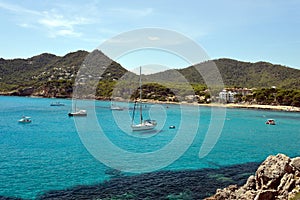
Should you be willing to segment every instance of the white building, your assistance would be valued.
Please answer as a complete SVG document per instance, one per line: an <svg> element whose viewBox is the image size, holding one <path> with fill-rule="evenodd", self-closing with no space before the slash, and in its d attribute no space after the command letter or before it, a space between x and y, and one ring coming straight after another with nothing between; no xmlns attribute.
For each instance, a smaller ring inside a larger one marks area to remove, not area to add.
<svg viewBox="0 0 300 200"><path fill-rule="evenodd" d="M227 103L233 103L235 100L234 95L237 94L236 92L228 91L224 89L225 90L222 90L219 94L219 98L220 102Z"/></svg>

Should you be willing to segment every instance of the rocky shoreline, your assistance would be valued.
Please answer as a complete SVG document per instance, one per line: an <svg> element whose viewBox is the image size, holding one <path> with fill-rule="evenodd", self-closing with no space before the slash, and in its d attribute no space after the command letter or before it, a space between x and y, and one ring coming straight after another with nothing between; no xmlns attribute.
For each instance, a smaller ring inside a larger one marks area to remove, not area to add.
<svg viewBox="0 0 300 200"><path fill-rule="evenodd" d="M293 200L300 199L300 156L292 159L287 156L283 154L278 154L275 156L271 155L259 166L255 174L250 176L247 181L243 186L239 187L236 185L231 185L223 189L217 189L216 194L204 200L226 200L228 199L235 200Z"/></svg>

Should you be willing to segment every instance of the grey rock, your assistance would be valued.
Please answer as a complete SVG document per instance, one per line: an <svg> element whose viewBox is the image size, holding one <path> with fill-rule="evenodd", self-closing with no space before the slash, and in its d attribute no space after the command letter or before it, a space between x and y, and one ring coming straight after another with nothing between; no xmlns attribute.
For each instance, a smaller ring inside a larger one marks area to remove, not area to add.
<svg viewBox="0 0 300 200"><path fill-rule="evenodd" d="M254 199L255 200L275 200L276 194L277 196L277 191L275 190L263 190L261 191L260 191Z"/></svg>
<svg viewBox="0 0 300 200"><path fill-rule="evenodd" d="M256 188L257 190L264 189L277 189L277 187L280 182L281 177L286 173L286 169L289 169L290 158L287 156L283 154L279 154L275 156L269 156L259 167L256 172Z"/></svg>
<svg viewBox="0 0 300 200"><path fill-rule="evenodd" d="M300 157L296 157L296 158L291 159L291 166L295 168L296 170L300 171Z"/></svg>
<svg viewBox="0 0 300 200"><path fill-rule="evenodd" d="M254 190L256 186L256 182L255 177L254 175L251 175L247 180L246 184L242 187L246 190Z"/></svg>
<svg viewBox="0 0 300 200"><path fill-rule="evenodd" d="M235 185L232 185L226 188L222 189L218 189L215 195L205 199L208 200L223 200L227 199L234 200L276 200L289 199L295 195L300 192L300 157L295 158L291 159L287 156L283 154L279 154L275 156L269 156L258 168L255 174L249 177L247 181L243 186L239 188Z"/></svg>
<svg viewBox="0 0 300 200"><path fill-rule="evenodd" d="M293 174L285 174L280 181L280 183L277 189L279 192L279 194L283 194L285 191L289 191L288 192L292 190L295 185L295 181L294 176Z"/></svg>

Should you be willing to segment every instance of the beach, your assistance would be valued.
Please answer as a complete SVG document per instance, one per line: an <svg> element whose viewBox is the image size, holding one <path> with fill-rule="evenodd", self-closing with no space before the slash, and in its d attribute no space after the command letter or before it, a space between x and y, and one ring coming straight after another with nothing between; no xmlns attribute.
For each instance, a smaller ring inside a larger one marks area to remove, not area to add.
<svg viewBox="0 0 300 200"><path fill-rule="evenodd" d="M233 108L254 109L263 110L285 111L288 112L300 112L300 107L289 106L277 105L268 105L254 104L244 103L246 104L228 103L227 104L217 103L201 104L194 102L191 103L186 101L178 102L164 102L152 100L145 100L144 98L143 102L147 103L162 104L183 104L188 105L203 106L214 107Z"/></svg>
<svg viewBox="0 0 300 200"><path fill-rule="evenodd" d="M300 112L300 108L298 107L289 106L273 105L267 105L249 104L236 104L232 103L226 104L219 104L214 103L210 104L205 104L208 105L213 106L217 106L229 108L238 108L253 109L270 110L281 111L296 112Z"/></svg>

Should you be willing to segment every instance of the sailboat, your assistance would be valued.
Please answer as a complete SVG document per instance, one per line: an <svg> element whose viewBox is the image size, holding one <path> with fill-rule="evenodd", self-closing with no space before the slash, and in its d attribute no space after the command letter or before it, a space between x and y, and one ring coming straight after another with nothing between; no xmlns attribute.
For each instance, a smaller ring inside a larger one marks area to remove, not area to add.
<svg viewBox="0 0 300 200"><path fill-rule="evenodd" d="M19 123L31 123L31 117L23 116L19 121Z"/></svg>
<svg viewBox="0 0 300 200"><path fill-rule="evenodd" d="M78 110L77 112L76 105L76 100L75 102L75 106L73 107L75 107L74 111L68 113L69 118L70 117L75 116L87 116L87 111L85 110Z"/></svg>
<svg viewBox="0 0 300 200"><path fill-rule="evenodd" d="M133 111L132 123L131 125L132 131L141 131L154 129L156 127L157 123L155 120L147 119L148 120L143 120L142 109L142 89L141 72L141 67L140 67L139 84L139 90L140 100L139 105L140 119L140 123L138 124L134 124L134 120L136 104L138 102L135 102L135 103Z"/></svg>
<svg viewBox="0 0 300 200"><path fill-rule="evenodd" d="M114 104L115 103L112 103L110 108L111 110L122 111L124 110L124 108Z"/></svg>

